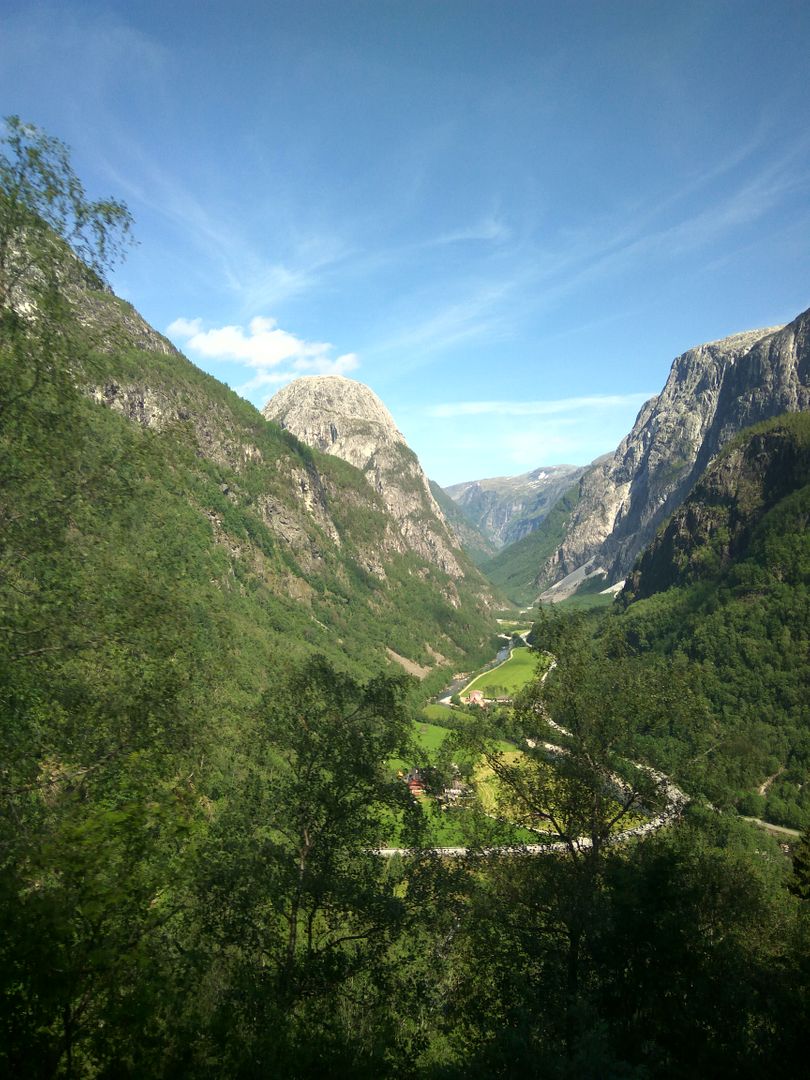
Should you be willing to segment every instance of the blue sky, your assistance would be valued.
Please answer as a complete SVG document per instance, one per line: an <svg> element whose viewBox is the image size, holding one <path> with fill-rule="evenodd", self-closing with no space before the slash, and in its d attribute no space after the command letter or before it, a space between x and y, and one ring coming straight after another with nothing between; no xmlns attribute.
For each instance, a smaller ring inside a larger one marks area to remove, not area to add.
<svg viewBox="0 0 810 1080"><path fill-rule="evenodd" d="M646 397L661 389L673 357L692 345L748 328L785 322L810 305L810 6L804 1L578 0L309 0L249 2L4 3L0 15L0 101L3 115L16 113L67 141L90 194L122 197L134 213L139 244L113 278L114 287L195 361L258 404L299 373L340 372L367 383L381 396L431 476L444 484L564 462L583 463L615 447Z"/></svg>

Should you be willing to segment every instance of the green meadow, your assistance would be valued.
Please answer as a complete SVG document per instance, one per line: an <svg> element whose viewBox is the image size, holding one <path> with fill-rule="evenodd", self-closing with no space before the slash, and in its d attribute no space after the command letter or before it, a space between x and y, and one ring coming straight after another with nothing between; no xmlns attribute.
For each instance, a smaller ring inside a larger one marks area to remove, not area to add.
<svg viewBox="0 0 810 1080"><path fill-rule="evenodd" d="M477 677L464 688L463 694L467 695L473 690L482 690L487 697L511 696L521 689L533 679L537 672L538 655L526 647L515 648L507 661Z"/></svg>

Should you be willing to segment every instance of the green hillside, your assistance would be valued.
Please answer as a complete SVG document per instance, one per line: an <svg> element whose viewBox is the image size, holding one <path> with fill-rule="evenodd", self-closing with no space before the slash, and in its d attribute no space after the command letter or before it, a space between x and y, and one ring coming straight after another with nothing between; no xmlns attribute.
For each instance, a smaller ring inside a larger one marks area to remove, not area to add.
<svg viewBox="0 0 810 1080"><path fill-rule="evenodd" d="M744 431L717 457L688 499L638 560L620 600L627 609L613 620L628 645L643 656L665 656L687 666L690 683L700 695L707 714L699 732L679 733L694 745L691 757L683 763L683 775L715 803L786 826L810 828L810 536L810 414L791 414Z"/></svg>
<svg viewBox="0 0 810 1080"><path fill-rule="evenodd" d="M0 1075L71 1080L323 1080L483 1080L490 1077L764 1078L800 1075L807 1061L810 861L806 839L791 859L773 839L728 813L766 780L765 811L793 823L807 812L808 418L789 418L736 442L633 577L624 610L568 614L543 608L530 640L556 658L547 679L531 678L537 653L516 649L511 668L522 687L511 710L420 708L452 671L476 669L495 649L491 591L470 562L457 578L403 550L402 536L360 471L308 449L186 360L101 282L130 223L125 207L111 200L89 202L61 143L10 117L0 147ZM615 842L623 826L663 811L656 829ZM694 799L682 804L649 765L667 770ZM391 653L428 669L421 685L401 671ZM423 794L398 778L399 764L424 772Z"/></svg>
<svg viewBox="0 0 810 1080"><path fill-rule="evenodd" d="M153 1067L121 1053L126 1016L140 1029L134 1058L149 1056L149 997L160 985L165 1004L189 993L192 966L174 964L180 923L189 959L197 941L235 932L249 962L275 947L291 905L330 912L319 919L319 933L336 934L357 916L391 933L397 903L373 849L392 814L410 843L423 827L385 761L411 757L413 708L456 667L473 667L490 658L495 646L488 584L459 552L466 574L454 578L405 549L381 501L358 470L301 444L216 380L200 372L104 285L100 276L129 221L125 208L113 201L89 203L61 144L11 119L0 159L0 827L0 1071L9 1075L154 1075ZM257 889L254 925L267 928L272 942L215 922L240 917L232 888L238 880ZM316 834L306 893L282 877ZM391 652L429 669L421 688L392 661ZM167 1047L166 1076L188 1072ZM334 954L328 941L320 961L326 973ZM76 256L96 257L92 270ZM227 982L225 955L217 977Z"/></svg>
<svg viewBox="0 0 810 1080"><path fill-rule="evenodd" d="M465 687L463 693L467 695L474 690L480 690L488 697L512 696L530 682L538 671L538 655L528 648L515 647L507 660L477 677Z"/></svg>
<svg viewBox="0 0 810 1080"><path fill-rule="evenodd" d="M63 386L60 395L65 414L49 432L47 468L61 465L82 442L95 447L105 476L91 489L75 480L76 524L60 554L60 562L72 567L83 536L95 539L80 561L86 581L114 580L121 566L139 562L136 554L145 543L149 551L148 572L158 593L168 596L179 581L222 612L222 649L231 652L237 641L249 685L261 686L278 654L316 650L347 658L360 670L371 671L385 664L385 646L410 659L431 665L427 644L435 645L452 663L489 649L483 582L454 582L435 567L423 567L413 555L392 552L385 560L385 578L368 570L369 552L385 552L387 524L383 508L360 473L348 465L310 450L263 419L251 406L177 355L118 347L106 352L86 351L84 330L73 340L71 360L80 357L84 395L107 393L113 409L78 394L71 403ZM133 422L124 414L144 400L161 421L147 425ZM33 426L41 416L38 400L27 401L24 424ZM312 515L296 500L305 485L317 499ZM116 299L97 293L92 300L113 306ZM126 461L126 485L115 463ZM104 556L103 569L94 562Z"/></svg>

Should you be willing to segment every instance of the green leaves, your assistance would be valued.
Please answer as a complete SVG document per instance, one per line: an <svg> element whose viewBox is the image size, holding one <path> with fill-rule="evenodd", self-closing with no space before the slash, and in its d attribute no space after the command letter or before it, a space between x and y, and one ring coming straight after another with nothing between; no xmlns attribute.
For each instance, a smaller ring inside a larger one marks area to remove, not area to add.
<svg viewBox="0 0 810 1080"><path fill-rule="evenodd" d="M65 144L16 116L5 118L5 132L0 143L0 308L10 305L16 288L23 287L36 293L55 286L69 270L64 247L100 277L120 258L131 240L132 218L125 205L114 199L88 200L82 183L72 168L69 151Z"/></svg>

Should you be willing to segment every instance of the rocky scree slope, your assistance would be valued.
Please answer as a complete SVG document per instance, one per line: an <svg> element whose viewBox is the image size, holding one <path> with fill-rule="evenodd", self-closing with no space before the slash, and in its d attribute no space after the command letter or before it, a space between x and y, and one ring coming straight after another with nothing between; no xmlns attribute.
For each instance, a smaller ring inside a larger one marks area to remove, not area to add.
<svg viewBox="0 0 810 1080"><path fill-rule="evenodd" d="M589 471L580 482L580 497L562 543L538 573L538 586L558 582L584 567L605 570L611 583L625 577L639 551L648 543L661 523L687 496L713 456L741 427L786 412L810 409L810 350L808 343L809 312L805 312L785 327L749 331L695 347L675 359L663 392L643 405L633 428L609 460Z"/></svg>
<svg viewBox="0 0 810 1080"><path fill-rule="evenodd" d="M513 477L498 477L459 483L444 489L455 502L467 519L499 549L520 540L538 527L561 496L584 475L588 467L566 465L544 467Z"/></svg>
<svg viewBox="0 0 810 1080"><path fill-rule="evenodd" d="M366 672L387 666L389 649L429 670L444 661L462 664L488 652L491 595L485 582L467 562L438 525L433 548L428 537L420 548L406 543L379 485L371 485L356 467L304 445L218 381L197 369L125 302L88 282L73 287L70 296L78 344L75 378L89 399L143 433L162 461L159 481L168 500L191 504L207 540L199 542L210 556L217 551L220 589L238 596L239 622L254 624L258 652L275 649L282 639L292 651L321 651ZM413 456L403 444L402 458L408 466Z"/></svg>
<svg viewBox="0 0 810 1080"><path fill-rule="evenodd" d="M305 376L296 380L276 393L264 406L263 415L311 447L346 461L360 469L398 528L387 538L387 544L402 553L411 551L458 581L471 572L478 578L461 551L430 489L429 482L386 407L368 386L342 376Z"/></svg>

